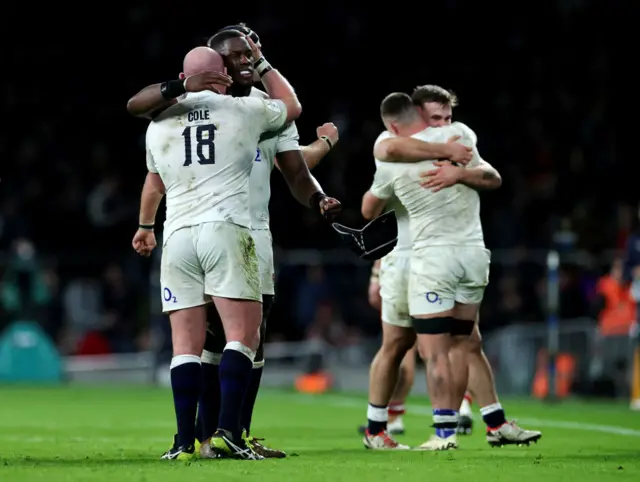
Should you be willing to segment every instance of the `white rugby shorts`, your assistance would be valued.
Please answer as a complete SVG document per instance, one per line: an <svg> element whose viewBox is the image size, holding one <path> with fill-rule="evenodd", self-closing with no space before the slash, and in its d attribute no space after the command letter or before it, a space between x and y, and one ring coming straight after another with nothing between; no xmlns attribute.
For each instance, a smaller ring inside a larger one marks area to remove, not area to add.
<svg viewBox="0 0 640 482"><path fill-rule="evenodd" d="M412 316L437 314L452 309L455 302L463 304L480 304L483 298L485 288L488 284L490 267L490 251L482 247L456 246L448 247L435 246L413 250L410 266L409 287L409 311Z"/></svg>
<svg viewBox="0 0 640 482"><path fill-rule="evenodd" d="M275 274L273 250L272 237L269 229L261 229L259 230L252 230L252 234L255 242L257 256L258 258L260 274L262 290L262 294L271 295L275 295Z"/></svg>
<svg viewBox="0 0 640 482"><path fill-rule="evenodd" d="M380 295L382 300L381 317L383 322L392 325L407 328L412 326L409 310L409 298L408 300L409 277L410 253L397 253L393 251L381 259L380 271L379 273Z"/></svg>
<svg viewBox="0 0 640 482"><path fill-rule="evenodd" d="M163 313L202 305L210 301L210 296L261 301L260 275L254 240L249 229L231 223L221 222L211 222L175 230L164 243L161 262L161 282Z"/></svg>

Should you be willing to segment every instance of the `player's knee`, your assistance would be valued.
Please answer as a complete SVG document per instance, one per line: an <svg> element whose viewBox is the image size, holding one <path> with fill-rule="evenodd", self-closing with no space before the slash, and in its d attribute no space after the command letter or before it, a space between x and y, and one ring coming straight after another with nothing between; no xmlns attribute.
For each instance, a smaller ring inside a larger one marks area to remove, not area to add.
<svg viewBox="0 0 640 482"><path fill-rule="evenodd" d="M247 345L253 349L251 350L257 351L260 345L262 337L261 338L261 333L260 328L253 333L253 335L250 340L250 344Z"/></svg>
<svg viewBox="0 0 640 482"><path fill-rule="evenodd" d="M241 342L235 341L231 341L226 344L224 351L233 350L241 353L251 360L252 364L254 362L256 355L255 350L245 344Z"/></svg>
<svg viewBox="0 0 640 482"><path fill-rule="evenodd" d="M254 352L256 352L258 348L260 339L260 334L258 329L248 332L244 332L240 331L229 333L227 337L227 342L224 349L227 349L230 343L239 343L250 348Z"/></svg>
<svg viewBox="0 0 640 482"><path fill-rule="evenodd" d="M400 365L407 351L411 346L411 344L400 338L396 344L389 343L383 344L380 350L382 355L386 358L391 360L395 364Z"/></svg>
<svg viewBox="0 0 640 482"><path fill-rule="evenodd" d="M206 311L207 329L204 347L204 350L216 354L221 354L226 344L226 339L223 326L219 315L214 303L210 303L206 305Z"/></svg>
<svg viewBox="0 0 640 482"><path fill-rule="evenodd" d="M469 339L469 349L470 353L480 355L482 352L482 338L477 325L476 325Z"/></svg>
<svg viewBox="0 0 640 482"><path fill-rule="evenodd" d="M404 328L393 326L383 326L383 332L382 349L386 352L398 355L402 358L414 345L416 336L414 330L408 328Z"/></svg>

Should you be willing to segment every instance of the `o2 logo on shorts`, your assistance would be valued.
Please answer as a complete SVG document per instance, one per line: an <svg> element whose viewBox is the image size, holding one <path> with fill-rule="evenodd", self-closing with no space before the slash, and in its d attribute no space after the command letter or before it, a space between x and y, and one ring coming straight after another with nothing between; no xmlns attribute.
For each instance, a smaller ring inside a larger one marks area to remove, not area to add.
<svg viewBox="0 0 640 482"><path fill-rule="evenodd" d="M169 288L164 287L166 288L163 288L163 298L165 302L169 302L176 303L176 298L172 293Z"/></svg>
<svg viewBox="0 0 640 482"><path fill-rule="evenodd" d="M425 296L428 302L433 304L437 303L438 304L442 304L442 300L436 292L427 292Z"/></svg>
<svg viewBox="0 0 640 482"><path fill-rule="evenodd" d="M260 150L261 149L257 149L255 161L253 162L262 162Z"/></svg>

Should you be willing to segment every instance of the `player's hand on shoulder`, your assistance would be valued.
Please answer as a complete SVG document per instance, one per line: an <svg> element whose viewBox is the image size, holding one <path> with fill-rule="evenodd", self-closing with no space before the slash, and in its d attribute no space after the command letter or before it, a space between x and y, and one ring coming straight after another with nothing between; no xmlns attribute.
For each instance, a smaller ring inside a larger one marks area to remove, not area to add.
<svg viewBox="0 0 640 482"><path fill-rule="evenodd" d="M320 213L326 220L330 221L334 219L341 211L342 207L340 201L334 198L330 197L322 197L319 202L319 207Z"/></svg>
<svg viewBox="0 0 640 482"><path fill-rule="evenodd" d="M458 183L461 178L463 167L453 166L450 162L444 161L434 162L435 169L421 173L421 179L420 183L422 187L429 189L434 193Z"/></svg>
<svg viewBox="0 0 640 482"><path fill-rule="evenodd" d="M138 231L136 232L132 241L132 245L134 249L139 255L147 257L150 256L153 250L157 246L155 235L153 231L142 229L138 229Z"/></svg>
<svg viewBox="0 0 640 482"><path fill-rule="evenodd" d="M449 160L455 162L465 165L469 163L473 156L472 148L464 145L458 142L462 137L458 135L454 135L449 139L447 143L450 151L449 156Z"/></svg>
<svg viewBox="0 0 640 482"><path fill-rule="evenodd" d="M232 78L225 72L206 71L187 77L184 84L186 92L200 92L208 90L218 93L221 93L217 86L224 86L228 87L232 85Z"/></svg>
<svg viewBox="0 0 640 482"><path fill-rule="evenodd" d="M328 138L331 143L332 148L339 140L339 130L332 122L328 122L318 127L316 131L318 139L324 137Z"/></svg>

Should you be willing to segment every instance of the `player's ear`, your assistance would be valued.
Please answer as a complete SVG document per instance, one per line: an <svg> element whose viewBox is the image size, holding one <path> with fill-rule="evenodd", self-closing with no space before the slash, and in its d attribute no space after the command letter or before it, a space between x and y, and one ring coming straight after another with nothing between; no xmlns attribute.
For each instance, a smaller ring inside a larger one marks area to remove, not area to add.
<svg viewBox="0 0 640 482"><path fill-rule="evenodd" d="M179 75L179 79L182 80L186 78L186 74L185 76L184 72L181 72Z"/></svg>
<svg viewBox="0 0 640 482"><path fill-rule="evenodd" d="M399 131L395 122L389 122L390 131L395 135L397 136Z"/></svg>

